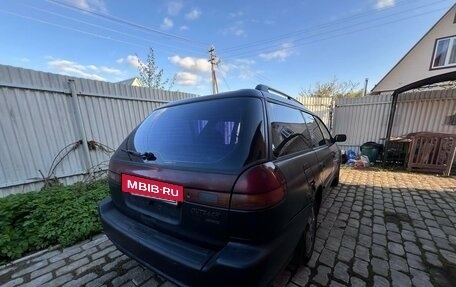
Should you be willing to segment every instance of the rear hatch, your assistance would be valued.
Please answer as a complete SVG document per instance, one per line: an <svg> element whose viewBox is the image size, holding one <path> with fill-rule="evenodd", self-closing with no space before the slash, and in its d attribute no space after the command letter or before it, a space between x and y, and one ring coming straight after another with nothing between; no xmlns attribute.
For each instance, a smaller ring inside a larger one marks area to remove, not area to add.
<svg viewBox="0 0 456 287"><path fill-rule="evenodd" d="M254 163L265 160L264 121L262 99L247 96L200 99L169 106L156 110L130 134L111 158L109 169L109 181L111 197L119 210L142 223L170 235L209 247L223 246L230 236L228 217L231 193L234 185L241 172Z"/></svg>

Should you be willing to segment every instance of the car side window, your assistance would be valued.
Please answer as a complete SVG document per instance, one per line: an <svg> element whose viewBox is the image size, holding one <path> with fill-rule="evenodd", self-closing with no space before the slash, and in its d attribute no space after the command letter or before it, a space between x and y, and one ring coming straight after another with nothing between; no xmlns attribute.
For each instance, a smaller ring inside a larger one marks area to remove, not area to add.
<svg viewBox="0 0 456 287"><path fill-rule="evenodd" d="M307 113L304 112L302 113L305 119L306 124L311 136L313 142L315 147L327 145L326 144L326 142L320 129L314 117L311 115Z"/></svg>
<svg viewBox="0 0 456 287"><path fill-rule="evenodd" d="M323 136L326 143L327 144L331 144L332 140L331 134L329 132L326 126L325 125L319 118L315 117L316 121L319 126L321 131L322 131Z"/></svg>
<svg viewBox="0 0 456 287"><path fill-rule="evenodd" d="M278 157L312 148L312 141L301 113L299 110L273 103L268 103L269 118L270 122L272 141L272 150L274 155Z"/></svg>

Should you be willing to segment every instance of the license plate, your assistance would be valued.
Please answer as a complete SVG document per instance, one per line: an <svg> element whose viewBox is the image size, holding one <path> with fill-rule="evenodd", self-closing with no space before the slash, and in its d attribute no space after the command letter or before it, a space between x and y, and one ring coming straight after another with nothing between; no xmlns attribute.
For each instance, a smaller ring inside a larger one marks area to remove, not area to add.
<svg viewBox="0 0 456 287"><path fill-rule="evenodd" d="M121 175L122 187L122 191L134 195L158 199L161 200L176 204L179 202L183 202L183 187L178 185L171 184L163 182L140 177L124 174Z"/></svg>

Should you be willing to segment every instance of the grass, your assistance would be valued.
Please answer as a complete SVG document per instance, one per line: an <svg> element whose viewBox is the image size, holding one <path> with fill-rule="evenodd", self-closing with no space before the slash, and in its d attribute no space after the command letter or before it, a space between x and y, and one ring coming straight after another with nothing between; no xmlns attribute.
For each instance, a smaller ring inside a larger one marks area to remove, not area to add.
<svg viewBox="0 0 456 287"><path fill-rule="evenodd" d="M108 187L106 179L88 184L79 183L69 186L60 186L41 191L12 195L0 199L0 264L19 258L29 253L44 249L55 245L68 246L89 238L94 235L100 233L102 229L97 210L98 202L108 196Z"/></svg>

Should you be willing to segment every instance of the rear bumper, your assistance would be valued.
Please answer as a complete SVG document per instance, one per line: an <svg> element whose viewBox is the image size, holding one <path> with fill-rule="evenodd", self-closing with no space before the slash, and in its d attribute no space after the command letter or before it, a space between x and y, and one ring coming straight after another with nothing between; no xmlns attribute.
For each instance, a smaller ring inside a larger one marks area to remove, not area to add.
<svg viewBox="0 0 456 287"><path fill-rule="evenodd" d="M132 219L117 210L110 198L100 202L99 211L105 233L119 249L145 266L181 286L265 286L271 283L277 273L288 261L293 252L300 235L299 228L290 226L285 233L271 241L258 245L235 242L229 242L220 250L207 249L178 239L159 232Z"/></svg>

